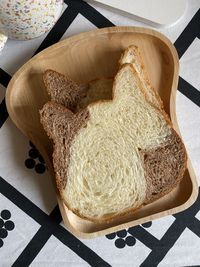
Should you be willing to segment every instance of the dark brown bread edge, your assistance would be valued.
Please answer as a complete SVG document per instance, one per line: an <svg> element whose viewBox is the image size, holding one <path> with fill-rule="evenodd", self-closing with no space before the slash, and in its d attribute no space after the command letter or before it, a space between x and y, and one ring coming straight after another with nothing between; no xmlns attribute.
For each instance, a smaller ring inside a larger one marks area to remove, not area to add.
<svg viewBox="0 0 200 267"><path fill-rule="evenodd" d="M177 185L177 183L183 176L185 169L185 165L187 158L185 148L180 138L173 128L171 128L171 134L168 138L166 142L162 144L162 145L152 149L144 149L140 151L140 153L144 168L145 176L147 183L147 188L145 204L149 203L159 198L169 192Z"/></svg>
<svg viewBox="0 0 200 267"><path fill-rule="evenodd" d="M53 142L54 149L53 150L53 165L55 173L56 181L57 186L61 194L66 185L67 179L67 169L69 165L70 161L70 146L75 136L81 128L86 126L87 122L89 119L89 112L86 108L82 111L75 114L63 106L52 101L46 103L40 111L40 121L44 128L48 136Z"/></svg>
<svg viewBox="0 0 200 267"><path fill-rule="evenodd" d="M73 111L74 111L77 103L86 95L88 87L87 85L79 85L77 84L72 80L64 75L57 72L49 69L50 70L46 70L43 76L43 80L46 87L51 100L68 108Z"/></svg>

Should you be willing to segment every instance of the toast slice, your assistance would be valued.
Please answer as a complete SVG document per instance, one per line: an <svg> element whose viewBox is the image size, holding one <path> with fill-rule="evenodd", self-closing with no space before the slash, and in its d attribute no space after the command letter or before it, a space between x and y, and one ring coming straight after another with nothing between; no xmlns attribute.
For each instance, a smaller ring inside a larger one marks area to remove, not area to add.
<svg viewBox="0 0 200 267"><path fill-rule="evenodd" d="M134 210L159 198L172 190L182 178L186 167L187 156L184 146L180 138L173 129L168 117L163 109L154 105L147 95L144 84L134 65L129 63L122 65L115 78L112 92L113 100L101 101L89 105L75 114L64 106L52 101L46 103L40 113L41 122L45 130L54 143L53 162L57 184L65 204L75 213L84 218L94 221L110 220Z"/></svg>

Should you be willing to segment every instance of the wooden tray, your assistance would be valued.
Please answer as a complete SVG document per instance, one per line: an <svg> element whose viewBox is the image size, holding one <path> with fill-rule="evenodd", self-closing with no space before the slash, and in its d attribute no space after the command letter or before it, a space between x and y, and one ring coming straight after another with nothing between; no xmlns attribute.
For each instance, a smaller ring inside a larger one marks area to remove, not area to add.
<svg viewBox="0 0 200 267"><path fill-rule="evenodd" d="M83 33L60 42L41 52L26 63L13 77L8 87L6 95L6 102L8 111L11 118L16 125L37 147L43 155L53 178L53 172L51 162L51 156L52 150L51 145L39 121L39 115L38 111L47 100L47 94L42 79L42 74L46 69L50 68L67 75L76 81L84 83L96 78L101 77L114 76L117 71L117 64L123 50L127 47L132 44L138 45L141 51L147 71L154 87L159 93L164 102L165 109L170 116L175 128L179 133L176 117L175 107L178 76L178 57L175 48L167 38L159 33L150 29L131 27L113 27L94 31ZM136 225L167 215L179 212L189 207L195 200L197 196L197 185L195 175L189 159L188 164L188 168L182 181L171 193L153 203L148 205L129 215L109 223L94 223L80 218L68 210L60 198L58 191L56 190L59 205L65 226L74 234L82 238L88 238L95 237L106 234Z"/></svg>

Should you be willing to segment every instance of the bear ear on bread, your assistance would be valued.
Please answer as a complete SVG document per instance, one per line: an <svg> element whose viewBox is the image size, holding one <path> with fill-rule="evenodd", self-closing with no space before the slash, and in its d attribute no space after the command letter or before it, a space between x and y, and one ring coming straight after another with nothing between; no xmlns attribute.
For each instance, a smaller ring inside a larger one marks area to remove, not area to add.
<svg viewBox="0 0 200 267"><path fill-rule="evenodd" d="M111 220L126 213L132 212L140 207L157 199L171 191L181 180L185 171L187 158L184 146L179 136L172 127L168 117L162 107L160 97L149 87L149 82L144 78L140 68L131 63L122 63L113 83L113 99L90 104L85 108L75 114L65 107L53 101L46 103L40 113L41 122L48 135L54 142L53 163L57 184L64 202L73 212L82 217L94 221ZM135 46L127 49L123 57L131 50L137 51ZM135 65L141 66L137 58Z"/></svg>
<svg viewBox="0 0 200 267"><path fill-rule="evenodd" d="M137 72L138 75L143 85L143 88L148 99L148 100L158 108L161 109L163 109L163 103L157 92L152 86L150 83L148 76L148 75L145 69L143 60L138 47L133 45L132 45L128 47L122 55L119 62L119 65L122 65L128 63L132 65Z"/></svg>
<svg viewBox="0 0 200 267"><path fill-rule="evenodd" d="M55 102L63 105L68 108L74 112L76 112L86 107L91 103L101 100L107 100L112 99L112 94L113 78L104 78L96 79L92 81L87 85L79 85L68 77L53 70L50 69L45 71L43 78L46 88L51 100ZM151 85L146 71L145 70L143 61L139 50L137 46L131 45L125 51L121 56L119 63L119 67L120 66L126 63L132 64L139 76L144 88L147 98L151 102L157 107L163 109L163 103L159 96L157 92Z"/></svg>
<svg viewBox="0 0 200 267"><path fill-rule="evenodd" d="M43 80L47 90L47 92L50 96L51 100L64 106L68 108L73 111L75 108L80 99L84 97L86 94L88 86L84 85L79 85L68 77L53 70L49 69L47 70L46 70L43 76Z"/></svg>

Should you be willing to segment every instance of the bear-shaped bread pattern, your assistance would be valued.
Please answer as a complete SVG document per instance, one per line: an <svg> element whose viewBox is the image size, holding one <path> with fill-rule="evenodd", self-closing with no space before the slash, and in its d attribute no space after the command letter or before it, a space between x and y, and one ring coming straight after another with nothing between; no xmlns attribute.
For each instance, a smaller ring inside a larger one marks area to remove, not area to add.
<svg viewBox="0 0 200 267"><path fill-rule="evenodd" d="M156 92L151 88L150 83L146 82L144 68L140 61L124 63L123 58L132 58L136 56L127 54L127 49L121 60L121 66L114 80L112 100L101 101L91 104L75 113L54 101L47 102L40 112L41 122L48 135L54 141L53 163L57 184L61 195L68 208L83 217L92 220L109 220L127 212L130 212L161 197L171 191L178 183L183 176L186 166L186 154L184 146L179 136L172 127L169 119L162 107L162 102ZM68 79L61 75L62 79Z"/></svg>

